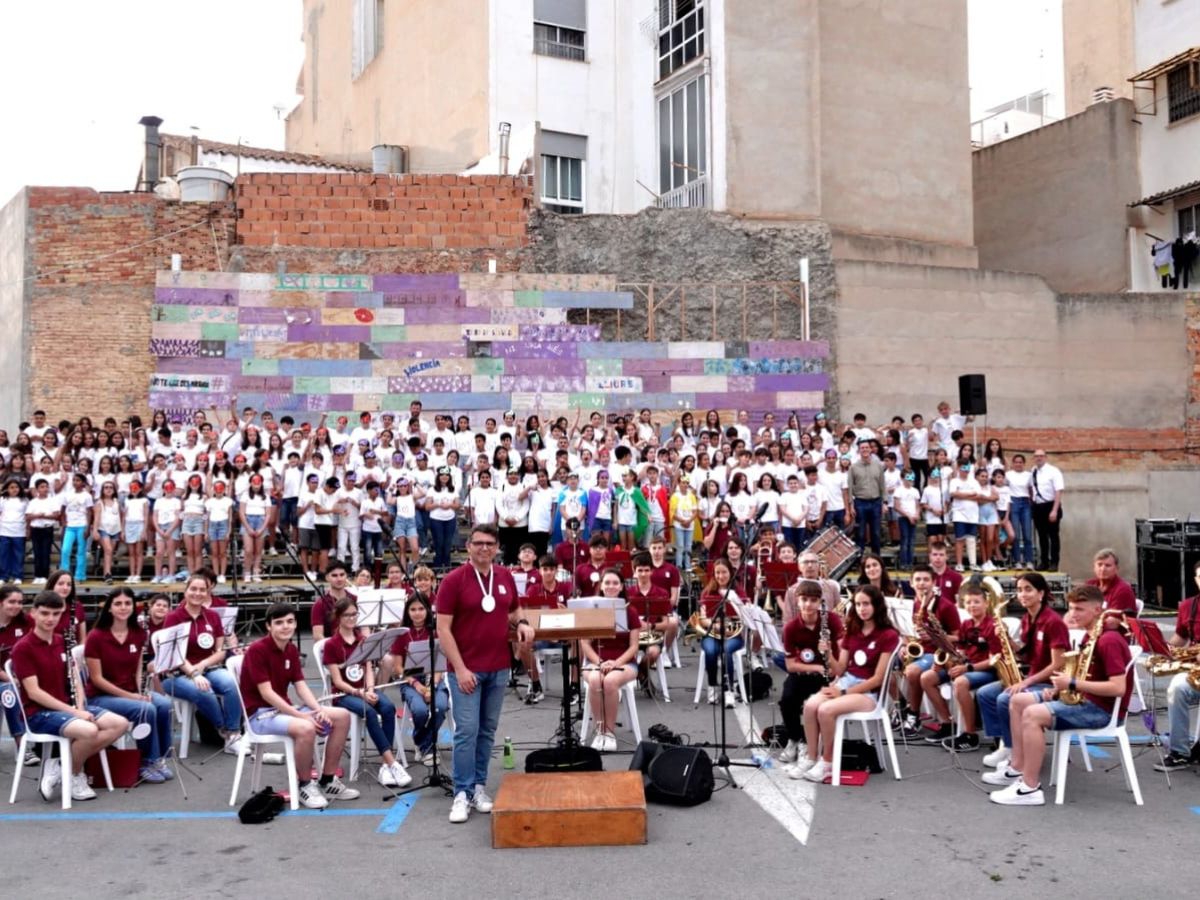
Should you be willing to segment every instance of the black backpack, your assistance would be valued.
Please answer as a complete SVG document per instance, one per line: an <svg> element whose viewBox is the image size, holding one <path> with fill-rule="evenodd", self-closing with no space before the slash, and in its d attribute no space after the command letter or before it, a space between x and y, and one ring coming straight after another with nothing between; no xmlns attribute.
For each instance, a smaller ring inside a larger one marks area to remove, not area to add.
<svg viewBox="0 0 1200 900"><path fill-rule="evenodd" d="M259 824L272 821L284 808L285 800L270 787L266 787L252 796L239 808L238 817L243 824Z"/></svg>

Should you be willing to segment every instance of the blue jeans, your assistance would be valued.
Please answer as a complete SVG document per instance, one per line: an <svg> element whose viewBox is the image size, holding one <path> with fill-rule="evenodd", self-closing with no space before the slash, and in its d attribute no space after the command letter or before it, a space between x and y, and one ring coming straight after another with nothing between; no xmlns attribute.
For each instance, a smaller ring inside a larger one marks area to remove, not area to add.
<svg viewBox="0 0 1200 900"><path fill-rule="evenodd" d="M682 572L690 570L691 566L691 554L694 537L694 530L692 526L682 527L677 525L673 527L675 543L675 566Z"/></svg>
<svg viewBox="0 0 1200 900"><path fill-rule="evenodd" d="M419 508L416 511L416 521L418 542L428 547L433 541L433 537L432 522L427 511Z"/></svg>
<svg viewBox="0 0 1200 900"><path fill-rule="evenodd" d="M212 691L201 691L190 678L183 676L168 677L162 681L163 693L168 696L193 703L197 709L215 728L229 732L241 731L242 712L236 684L230 673L225 668L214 668L205 672L204 676L210 683Z"/></svg>
<svg viewBox="0 0 1200 900"><path fill-rule="evenodd" d="M1186 757L1190 754L1192 744L1190 724L1190 709L1200 704L1200 691L1191 687L1188 681L1187 673L1179 673L1173 677L1169 685L1167 696L1169 723L1170 724L1169 749L1177 755Z"/></svg>
<svg viewBox="0 0 1200 900"><path fill-rule="evenodd" d="M798 552L802 550L806 543L806 529L802 527L783 526L782 531L785 542L791 544Z"/></svg>
<svg viewBox="0 0 1200 900"><path fill-rule="evenodd" d="M363 530L362 534L362 538L364 557L364 562L367 567L371 566L375 558L383 556L382 532L371 532Z"/></svg>
<svg viewBox="0 0 1200 900"><path fill-rule="evenodd" d="M431 720L429 706L419 692L409 684L402 684L401 689L402 698L409 710L413 723L413 741L423 755L434 750L438 733L444 720L449 704L449 689L445 678L433 693L435 712ZM486 781L486 768L483 776Z"/></svg>
<svg viewBox="0 0 1200 900"><path fill-rule="evenodd" d="M84 581L86 577L87 547L85 532L85 526L72 526L64 529L60 568L74 572L73 576L76 583ZM72 570L72 556L76 557L75 566Z"/></svg>
<svg viewBox="0 0 1200 900"><path fill-rule="evenodd" d="M835 526L840 529L844 529L845 525L845 509L835 511L831 510L826 512L825 518L823 523L824 527L828 527Z"/></svg>
<svg viewBox="0 0 1200 900"><path fill-rule="evenodd" d="M463 791L471 797L475 787L485 785L497 727L510 672L506 667L499 670L475 673L476 687L472 693L466 694L459 689L456 673L450 672L447 677L455 711L454 722L453 778L455 795Z"/></svg>
<svg viewBox="0 0 1200 900"><path fill-rule="evenodd" d="M870 543L872 551L878 556L880 549L880 535L882 502L878 500L864 500L854 499L856 542L860 549L865 549L866 537L866 529L870 528Z"/></svg>
<svg viewBox="0 0 1200 900"><path fill-rule="evenodd" d="M901 516L898 521L900 536L900 546L898 564L901 569L911 569L914 563L914 542L916 527L906 516Z"/></svg>
<svg viewBox="0 0 1200 900"><path fill-rule="evenodd" d="M1028 498L1013 498L1010 505L1009 516L1014 532L1014 539L1013 562L1033 565L1033 537L1032 504Z"/></svg>
<svg viewBox="0 0 1200 900"><path fill-rule="evenodd" d="M451 554L453 543L457 530L457 519L442 520L430 518L429 523L433 533L433 544L435 551L433 565L434 569L448 569L451 564Z"/></svg>
<svg viewBox="0 0 1200 900"><path fill-rule="evenodd" d="M714 687L717 683L717 670L720 652L719 641L713 637L705 637L702 642L702 646L707 677L707 684ZM744 638L740 636L725 641L725 679L727 688L733 684L734 669L733 660L733 655L744 647Z"/></svg>
<svg viewBox="0 0 1200 900"><path fill-rule="evenodd" d="M172 704L169 698L161 694L152 693L150 702L137 701L125 698L106 695L98 695L91 700L93 704L122 716L135 726L143 721L151 724L151 732L148 737L137 742L144 763L159 760L166 756L171 747L172 733Z"/></svg>
<svg viewBox="0 0 1200 900"><path fill-rule="evenodd" d="M1009 710L1012 694L1005 692L1005 687L1002 681L997 680L980 688L976 693L976 700L982 718L985 734L1002 739L1006 747L1013 748ZM1053 686L1048 683L1040 683L1028 687L1025 692L1038 692Z"/></svg>
<svg viewBox="0 0 1200 900"><path fill-rule="evenodd" d="M396 709L392 701L383 692L377 692L377 703L373 705L358 697L348 696L338 697L333 700L334 706L348 710L356 717L365 718L366 728L377 751L381 754L392 750L394 742L396 725Z"/></svg>
<svg viewBox="0 0 1200 900"><path fill-rule="evenodd" d="M7 682L0 682L0 704L3 708L6 721L11 736L17 738L25 731L22 717L18 705L19 701L14 685Z"/></svg>
<svg viewBox="0 0 1200 900"><path fill-rule="evenodd" d="M7 582L16 582L22 578L24 565L25 537L0 537L0 580Z"/></svg>

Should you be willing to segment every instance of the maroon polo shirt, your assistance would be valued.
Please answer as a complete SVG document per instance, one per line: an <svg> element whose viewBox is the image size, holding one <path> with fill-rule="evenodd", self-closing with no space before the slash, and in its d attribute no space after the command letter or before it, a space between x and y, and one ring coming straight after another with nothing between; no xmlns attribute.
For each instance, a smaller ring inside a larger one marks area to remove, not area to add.
<svg viewBox="0 0 1200 900"><path fill-rule="evenodd" d="M77 627L79 622L86 622L86 613L83 604L78 600L76 600L73 609L73 620ZM71 618L68 614L68 610L64 608L63 613L55 629L57 634L64 634L68 629Z"/></svg>
<svg viewBox="0 0 1200 900"><path fill-rule="evenodd" d="M946 635L955 634L960 630L961 619L956 604L944 595L936 601L934 612ZM931 640L923 640L922 645L924 653L934 653L938 648Z"/></svg>
<svg viewBox="0 0 1200 900"><path fill-rule="evenodd" d="M395 656L406 659L409 647L414 643L428 647L430 632L428 628L423 627L419 629L411 628L406 632L398 636L393 642L390 652Z"/></svg>
<svg viewBox="0 0 1200 900"><path fill-rule="evenodd" d="M819 650L820 634L820 617L811 628L805 624L801 615L796 615L785 625L782 636L785 655L804 664L821 664L821 658ZM836 613L830 612L828 617L831 645L831 659L836 659L839 652L839 643L844 633L844 629L841 619Z"/></svg>
<svg viewBox="0 0 1200 900"><path fill-rule="evenodd" d="M1103 591L1104 597L1104 610L1122 611L1131 617L1137 617L1137 600L1130 584L1117 576ZM1092 578L1085 583L1090 586L1101 587L1098 579Z"/></svg>
<svg viewBox="0 0 1200 900"><path fill-rule="evenodd" d="M361 664L345 665L348 658L361 641L356 637L351 641L346 641L339 631L325 641L323 646L322 661L325 666L337 665L342 667L341 675L342 679L356 689L362 688L365 677L365 667Z"/></svg>
<svg viewBox="0 0 1200 900"><path fill-rule="evenodd" d="M1101 632L1092 660L1089 672L1079 676L1077 680L1098 681L1106 681L1115 675L1124 673L1131 658L1131 651L1127 641L1119 631L1109 630ZM1117 698L1084 693L1086 699L1111 714ZM1132 679L1126 676L1123 696L1121 700L1123 710L1127 710L1132 688ZM1088 642L1086 638L1081 646L1086 646Z"/></svg>
<svg viewBox="0 0 1200 900"><path fill-rule="evenodd" d="M566 582L556 582L552 590L547 592L540 576L535 582L530 582L522 605L529 609L554 609L564 605L571 596L572 592L570 584Z"/></svg>
<svg viewBox="0 0 1200 900"><path fill-rule="evenodd" d="M895 650L899 643L900 638L898 632L890 628L873 630L869 636L859 633L851 635L847 634L842 640L842 646L848 653L847 673L863 679L869 679L874 676L880 656L889 654Z"/></svg>
<svg viewBox="0 0 1200 900"><path fill-rule="evenodd" d="M189 614L186 604L182 604L166 616L163 627L169 628L182 624L190 624L189 636L185 656L188 663L193 665L212 654L221 643L224 634L220 617L217 613L210 609L202 608L199 615L194 618Z"/></svg>
<svg viewBox="0 0 1200 900"><path fill-rule="evenodd" d="M600 592L600 578L608 564L598 567L588 562L578 566L575 573L576 586L581 596L597 596ZM595 580L591 577L595 575Z"/></svg>
<svg viewBox="0 0 1200 900"><path fill-rule="evenodd" d="M554 550L554 556L559 565L568 572L572 571L573 565L581 565L588 562L590 558L587 542L578 541L573 544L568 540L564 540L557 545Z"/></svg>
<svg viewBox="0 0 1200 900"><path fill-rule="evenodd" d="M948 567L941 573L933 573L933 593L941 598L946 598L952 603L957 603L957 595L963 581L963 575Z"/></svg>
<svg viewBox="0 0 1200 900"><path fill-rule="evenodd" d="M489 576L479 576L471 563L465 563L445 577L439 587L437 597L437 614L452 616L451 630L465 666L472 672L485 673L509 669L509 614L517 610L520 604L511 572L493 564L490 575L492 592L495 604L491 612L483 611L482 601Z"/></svg>
<svg viewBox="0 0 1200 900"><path fill-rule="evenodd" d="M665 616L660 615L650 616L650 602L658 601L657 605L661 607L661 601L670 601L669 591L652 583L648 593L643 594L639 586L635 584L627 590L627 598L630 606L637 611L639 617L645 620L661 621Z"/></svg>
<svg viewBox="0 0 1200 900"><path fill-rule="evenodd" d="M642 621L634 607L630 606L626 608L627 626L628 631L618 631L614 638L595 639L591 642L593 647L602 661L616 660L628 650L630 643L630 633L636 634L641 630Z"/></svg>
<svg viewBox="0 0 1200 900"><path fill-rule="evenodd" d="M1022 618L1020 634L1025 657L1031 674L1040 671L1051 663L1053 649L1070 650L1069 630L1061 616L1044 603L1038 613L1036 619L1031 620L1027 612Z"/></svg>
<svg viewBox="0 0 1200 900"><path fill-rule="evenodd" d="M289 686L304 679L301 657L295 643L290 641L281 650L272 638L268 635L253 642L244 654L240 678L240 687L245 706L247 717L260 710L271 706L263 698L259 689L259 684L268 683L280 697L287 699Z"/></svg>
<svg viewBox="0 0 1200 900"><path fill-rule="evenodd" d="M6 625L0 628L0 667L10 657L13 646L27 634L33 631L33 622L24 612L20 612Z"/></svg>
<svg viewBox="0 0 1200 900"><path fill-rule="evenodd" d="M67 655L63 638L56 633L50 643L39 637L32 629L14 645L12 652L12 666L14 675L19 683L32 676L36 676L39 687L64 704L70 703L66 671ZM23 690L25 716L31 716L46 709L31 701Z"/></svg>
<svg viewBox="0 0 1200 900"><path fill-rule="evenodd" d="M104 678L123 691L138 693L143 653L147 639L145 632L138 628L130 628L124 641L118 641L109 630L93 629L87 636L84 653L85 659L98 659ZM95 697L102 693L88 679L85 688L88 697Z"/></svg>

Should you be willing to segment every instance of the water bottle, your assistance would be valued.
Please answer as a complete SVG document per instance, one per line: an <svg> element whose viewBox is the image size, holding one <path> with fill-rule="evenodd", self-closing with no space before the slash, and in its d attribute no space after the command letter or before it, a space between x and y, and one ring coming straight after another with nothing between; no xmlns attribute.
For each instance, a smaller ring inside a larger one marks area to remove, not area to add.
<svg viewBox="0 0 1200 900"><path fill-rule="evenodd" d="M505 737L504 741L503 760L503 768L507 770L511 770L515 768L515 761L513 745L511 737Z"/></svg>
<svg viewBox="0 0 1200 900"><path fill-rule="evenodd" d="M751 756L752 760L758 768L773 768L772 759L769 753L759 750L753 750Z"/></svg>

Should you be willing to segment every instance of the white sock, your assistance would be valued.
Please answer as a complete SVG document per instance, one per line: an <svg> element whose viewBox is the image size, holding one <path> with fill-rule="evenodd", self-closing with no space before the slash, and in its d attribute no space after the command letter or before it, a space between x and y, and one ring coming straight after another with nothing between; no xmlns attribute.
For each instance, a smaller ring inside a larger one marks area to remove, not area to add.
<svg viewBox="0 0 1200 900"><path fill-rule="evenodd" d="M976 554L976 548L977 538L969 536L965 538L965 541L969 565L972 567L976 566L977 557Z"/></svg>

